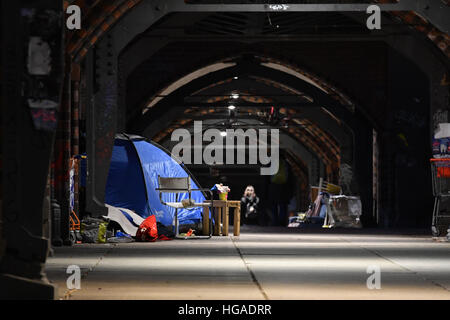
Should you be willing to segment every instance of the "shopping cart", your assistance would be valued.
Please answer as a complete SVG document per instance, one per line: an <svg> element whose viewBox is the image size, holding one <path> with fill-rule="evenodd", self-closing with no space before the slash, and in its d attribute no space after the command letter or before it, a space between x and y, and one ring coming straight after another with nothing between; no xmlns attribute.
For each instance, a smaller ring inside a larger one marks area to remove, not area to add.
<svg viewBox="0 0 450 320"><path fill-rule="evenodd" d="M440 159L430 159L431 167L432 178L433 194L435 198L434 205L432 220L432 235L436 237L443 236L449 226L450 222L450 213L446 212L440 212L440 206L441 198L446 197L450 197L450 158L442 158Z"/></svg>

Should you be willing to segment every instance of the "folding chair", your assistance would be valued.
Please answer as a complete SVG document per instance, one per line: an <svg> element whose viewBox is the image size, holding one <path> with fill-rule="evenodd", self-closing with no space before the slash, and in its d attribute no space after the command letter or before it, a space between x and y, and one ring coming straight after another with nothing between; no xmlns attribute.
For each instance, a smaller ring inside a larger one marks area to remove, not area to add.
<svg viewBox="0 0 450 320"><path fill-rule="evenodd" d="M211 238L212 234L213 198L212 191L208 189L191 189L190 177L176 177L178 178L160 177L158 174L158 186L155 190L159 191L160 202L165 205L175 208L175 222L174 231L176 239L207 239ZM211 201L206 203L192 203L188 208L195 207L210 207L211 219L209 219L210 226L209 229L209 236L205 236L185 237L179 236L178 213L178 209L186 208L185 207L182 202L178 202L178 198L180 193L188 193L189 197L189 202L192 202L191 193L193 191L206 191L210 193L211 197ZM175 193L176 197L175 202L166 202L162 200L162 193Z"/></svg>

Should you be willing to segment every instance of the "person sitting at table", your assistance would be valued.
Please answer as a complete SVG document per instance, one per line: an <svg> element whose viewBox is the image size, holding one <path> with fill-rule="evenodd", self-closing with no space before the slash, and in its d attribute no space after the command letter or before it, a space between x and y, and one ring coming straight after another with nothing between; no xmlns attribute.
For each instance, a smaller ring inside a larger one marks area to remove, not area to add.
<svg viewBox="0 0 450 320"><path fill-rule="evenodd" d="M258 221L258 209L259 199L256 194L253 186L248 185L245 190L243 195L241 199L241 224L249 224L250 221L254 223Z"/></svg>

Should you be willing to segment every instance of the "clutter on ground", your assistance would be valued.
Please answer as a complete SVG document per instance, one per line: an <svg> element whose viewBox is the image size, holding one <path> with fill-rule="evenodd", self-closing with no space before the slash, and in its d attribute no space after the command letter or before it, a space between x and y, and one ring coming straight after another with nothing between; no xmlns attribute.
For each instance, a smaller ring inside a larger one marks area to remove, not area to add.
<svg viewBox="0 0 450 320"><path fill-rule="evenodd" d="M81 221L81 238L79 243L128 243L137 241L142 242L153 242L159 240L170 240L174 238L174 234L169 228L157 221L156 216L152 215L144 219L132 211L127 209L108 206L108 215L104 216L100 218L86 217ZM189 231L192 224L186 226Z"/></svg>
<svg viewBox="0 0 450 320"><path fill-rule="evenodd" d="M289 218L288 227L294 228L303 227L308 225L313 226L320 226L323 228L333 228L337 227L348 228L361 228L362 226L360 219L362 212L362 204L359 196L350 196L342 194L342 189L338 186L320 179L319 187L312 187L312 196L316 195L314 200L311 204L306 212L301 212Z"/></svg>
<svg viewBox="0 0 450 320"><path fill-rule="evenodd" d="M81 235L83 243L105 243L108 236L112 236L111 232L108 232L107 227L106 229L105 223L107 224L106 220L102 219L89 217L85 217L81 222Z"/></svg>
<svg viewBox="0 0 450 320"><path fill-rule="evenodd" d="M152 215L156 215L157 221L165 225L171 225L175 214L175 209L160 202L158 187L158 176L178 178L190 177L192 189L200 189L195 179L185 166L177 162L168 151L159 145L142 137L132 135L118 134L115 138L105 192L105 203L113 207L132 211L143 219ZM186 207L178 208L178 221L180 225L201 223L202 217L202 207L192 207L192 203L184 201L189 199L188 193L178 193L178 199L174 193L163 193L162 200L167 203L178 202L186 202ZM196 203L203 203L206 199L202 191L192 191L190 198ZM140 225L141 221L135 228Z"/></svg>

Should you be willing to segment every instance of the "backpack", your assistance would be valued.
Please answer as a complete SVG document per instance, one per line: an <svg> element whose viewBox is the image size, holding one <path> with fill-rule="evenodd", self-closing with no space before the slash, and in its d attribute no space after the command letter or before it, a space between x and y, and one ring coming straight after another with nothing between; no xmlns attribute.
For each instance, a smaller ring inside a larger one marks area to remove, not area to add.
<svg viewBox="0 0 450 320"><path fill-rule="evenodd" d="M136 234L136 239L137 241L148 242L155 242L158 237L157 226L156 217L153 215L151 215L145 219L140 225Z"/></svg>
<svg viewBox="0 0 450 320"><path fill-rule="evenodd" d="M154 215L150 215L152 216L147 217L140 225L136 234L136 241L145 242L154 242L159 239L160 240L171 240L171 238L163 234L158 235L158 230L156 218Z"/></svg>

